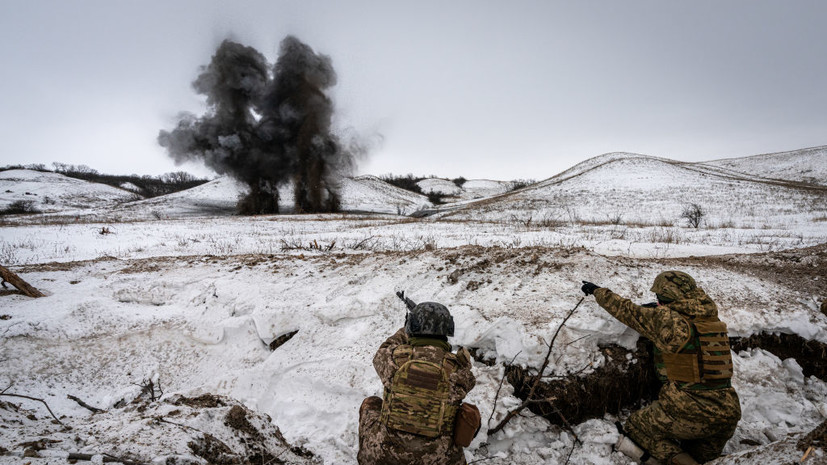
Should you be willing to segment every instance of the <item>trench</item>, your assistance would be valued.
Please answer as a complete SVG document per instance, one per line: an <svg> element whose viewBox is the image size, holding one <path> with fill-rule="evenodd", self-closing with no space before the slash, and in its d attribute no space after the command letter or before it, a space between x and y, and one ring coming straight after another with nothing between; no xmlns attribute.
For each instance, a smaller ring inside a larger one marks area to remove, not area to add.
<svg viewBox="0 0 827 465"><path fill-rule="evenodd" d="M537 400L528 406L532 412L545 418L552 424L563 426L578 424L591 419L602 418L607 414L617 415L622 412L634 410L657 399L660 384L654 371L652 343L641 337L632 351L616 345L602 346L599 350L606 358L606 363L588 374L582 376L574 374L558 379L540 382L534 396ZM755 348L761 348L783 359L794 358L802 368L805 376L814 376L827 382L827 344L804 339L796 335L763 333L744 338L729 338L733 353ZM507 380L514 388L515 395L524 401L528 395L537 370L508 364L505 371Z"/></svg>
<svg viewBox="0 0 827 465"><path fill-rule="evenodd" d="M753 348L761 348L775 355L783 360L790 358L794 358L802 368L805 377L814 376L827 382L827 344L805 339L797 335L789 334L759 333L746 338L730 338L731 347L734 353Z"/></svg>
<svg viewBox="0 0 827 465"><path fill-rule="evenodd" d="M541 381L535 392L535 399L551 399L534 402L528 407L532 412L545 418L554 425L577 424L592 418L603 418L606 413L617 414L626 409L634 409L655 399L660 386L653 367L651 342L640 337L634 352L616 345L601 346L600 351L606 359L606 363L585 376L571 375L564 378L548 382ZM506 367L506 379L514 387L515 395L524 401L527 397L537 371L513 365Z"/></svg>

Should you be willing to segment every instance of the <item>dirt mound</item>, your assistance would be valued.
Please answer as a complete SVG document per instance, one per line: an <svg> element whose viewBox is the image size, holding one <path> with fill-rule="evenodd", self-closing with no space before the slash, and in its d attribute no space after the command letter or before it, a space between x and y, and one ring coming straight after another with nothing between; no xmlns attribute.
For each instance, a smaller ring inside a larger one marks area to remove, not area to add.
<svg viewBox="0 0 827 465"><path fill-rule="evenodd" d="M204 462L222 465L249 465L266 463L317 464L321 461L307 451L289 444L269 416L253 411L234 399L208 393L195 397L176 395L160 401L145 401L137 406L133 404L83 417L63 418L66 428L56 429L47 418L38 419L20 407L7 403L0 405L4 428L0 443L0 455L19 457L91 457L95 455L104 455L136 463L164 463L170 465L190 465ZM36 437L31 436L32 431L44 431Z"/></svg>

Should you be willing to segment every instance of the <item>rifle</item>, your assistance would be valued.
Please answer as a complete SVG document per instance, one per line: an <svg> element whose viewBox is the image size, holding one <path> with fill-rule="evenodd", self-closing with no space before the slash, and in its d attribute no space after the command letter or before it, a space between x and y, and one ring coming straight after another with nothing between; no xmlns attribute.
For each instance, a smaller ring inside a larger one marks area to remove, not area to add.
<svg viewBox="0 0 827 465"><path fill-rule="evenodd" d="M413 310L413 309L416 305L416 303L414 302L409 298L404 295L404 291L397 291L396 294L405 304L407 307L408 311Z"/></svg>
<svg viewBox="0 0 827 465"><path fill-rule="evenodd" d="M396 293L397 297L405 303L407 309L404 326L406 329L408 325L409 314L412 309L416 306L416 303L411 300L404 295L404 291L397 291Z"/></svg>
<svg viewBox="0 0 827 465"><path fill-rule="evenodd" d="M649 303L642 304L639 306L644 307L651 308L655 308L659 305L658 304L657 302L651 302Z"/></svg>

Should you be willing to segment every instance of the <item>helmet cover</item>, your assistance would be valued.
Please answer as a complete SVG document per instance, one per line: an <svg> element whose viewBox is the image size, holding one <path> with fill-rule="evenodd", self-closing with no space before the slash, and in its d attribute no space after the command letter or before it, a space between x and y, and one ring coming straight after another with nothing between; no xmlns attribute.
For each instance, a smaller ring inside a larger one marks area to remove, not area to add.
<svg viewBox="0 0 827 465"><path fill-rule="evenodd" d="M416 305L409 313L405 327L407 334L414 336L454 336L454 321L448 310L444 305L433 302L423 302Z"/></svg>
<svg viewBox="0 0 827 465"><path fill-rule="evenodd" d="M651 291L657 294L660 300L667 302L681 300L694 297L695 292L698 288L694 279L686 273L679 271L666 271L659 274L655 279Z"/></svg>

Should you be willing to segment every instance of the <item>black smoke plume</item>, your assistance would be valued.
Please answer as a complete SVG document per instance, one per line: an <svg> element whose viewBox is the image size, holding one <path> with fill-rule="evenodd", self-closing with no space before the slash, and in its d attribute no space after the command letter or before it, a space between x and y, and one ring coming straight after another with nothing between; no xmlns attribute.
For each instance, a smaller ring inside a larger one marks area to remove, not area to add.
<svg viewBox="0 0 827 465"><path fill-rule="evenodd" d="M195 91L207 97L208 110L202 117L184 113L175 129L159 133L158 142L177 163L196 160L201 161L219 174L226 174L248 184L250 193L239 201L239 212L247 214L278 213L278 186L293 182L295 194L295 208L297 212L317 212L336 211L340 205L336 181L353 169L354 157L331 131L332 101L323 91L336 84L336 75L329 56L317 54L307 45L290 35L281 41L279 56L270 74L270 66L264 56L253 48L227 40L220 45L208 66L202 67L201 73L192 84Z"/></svg>

